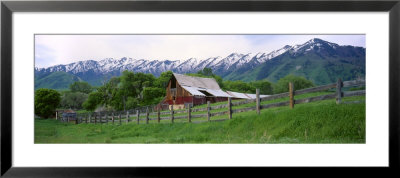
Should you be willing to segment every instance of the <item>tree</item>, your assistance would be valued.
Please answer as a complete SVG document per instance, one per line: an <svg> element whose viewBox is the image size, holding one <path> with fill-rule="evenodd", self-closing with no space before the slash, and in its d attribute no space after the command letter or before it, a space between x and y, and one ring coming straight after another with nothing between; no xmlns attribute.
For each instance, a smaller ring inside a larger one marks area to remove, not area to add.
<svg viewBox="0 0 400 178"><path fill-rule="evenodd" d="M224 84L224 89L227 90L238 92L247 93L255 93L256 89L256 88L252 86L248 83L241 81L225 81Z"/></svg>
<svg viewBox="0 0 400 178"><path fill-rule="evenodd" d="M299 90L301 89L313 87L314 85L312 82L303 77L292 75L290 74L278 80L274 87L274 93L281 93L288 92L289 90L289 82L293 82L295 90Z"/></svg>
<svg viewBox="0 0 400 178"><path fill-rule="evenodd" d="M93 91L93 90L92 86L88 83L86 82L79 81L72 83L69 87L72 93L73 92L79 92L88 94Z"/></svg>
<svg viewBox="0 0 400 178"><path fill-rule="evenodd" d="M267 95L273 94L273 88L271 83L265 80L260 80L262 81L258 81L250 82L250 84L251 86L257 89L260 89L260 94Z"/></svg>
<svg viewBox="0 0 400 178"><path fill-rule="evenodd" d="M83 108L89 111L94 111L101 103L102 105L103 99L103 94L100 92L97 91L95 92L90 93L86 101L82 103Z"/></svg>
<svg viewBox="0 0 400 178"><path fill-rule="evenodd" d="M209 68L205 67L204 69L203 67L203 70L198 71L198 74L206 76L213 76L214 75L211 68Z"/></svg>
<svg viewBox="0 0 400 178"><path fill-rule="evenodd" d="M87 100L88 96L88 94L79 92L65 92L62 96L60 106L63 108L69 108L78 109L82 109L82 105L85 100Z"/></svg>
<svg viewBox="0 0 400 178"><path fill-rule="evenodd" d="M148 87L143 90L143 100L142 105L148 105L160 102L161 99L163 98L165 90L164 90L160 88L152 87Z"/></svg>
<svg viewBox="0 0 400 178"><path fill-rule="evenodd" d="M172 77L173 76L173 72L171 71L165 71L167 72L162 72L160 76L160 77L157 78L155 82L155 86L159 88L161 88L165 90L166 87L167 87L169 81ZM165 93L165 92L164 90L164 95Z"/></svg>
<svg viewBox="0 0 400 178"><path fill-rule="evenodd" d="M35 91L35 102L34 100L35 106L34 105L35 110L35 114L39 116L44 118L48 118L52 116L59 105L61 100L60 94L55 90L42 88Z"/></svg>
<svg viewBox="0 0 400 178"><path fill-rule="evenodd" d="M103 84L103 86L99 87L97 90L97 92L101 94L101 100L100 104L104 104L105 106L106 107L110 105L112 101L115 97L114 96L116 95L119 83L120 83L120 78L118 77L112 77L109 81Z"/></svg>
<svg viewBox="0 0 400 178"><path fill-rule="evenodd" d="M136 98L132 97L128 97L126 103L126 109L128 110L136 108L139 104L139 100Z"/></svg>

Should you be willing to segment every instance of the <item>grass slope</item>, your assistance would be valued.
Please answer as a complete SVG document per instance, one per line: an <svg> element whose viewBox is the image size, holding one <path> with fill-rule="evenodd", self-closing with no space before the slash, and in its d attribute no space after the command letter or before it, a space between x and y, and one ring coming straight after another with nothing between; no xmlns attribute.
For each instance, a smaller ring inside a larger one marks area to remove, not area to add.
<svg viewBox="0 0 400 178"><path fill-rule="evenodd" d="M60 89L65 89L69 88L69 85L76 81L80 81L82 80L78 77L68 73L64 72L55 72L53 73L52 73L43 77L36 77L35 75L35 89L43 88Z"/></svg>
<svg viewBox="0 0 400 178"><path fill-rule="evenodd" d="M323 101L296 105L294 109L283 107L262 110L260 115L255 114L255 112L246 112L234 114L233 119L221 122L210 122L195 124L181 122L177 122L173 124L167 122L160 124L142 124L138 125L134 122L120 125L104 124L67 124L52 120L35 119L35 143L365 143L365 103L349 104L344 104L336 105L334 100L327 100ZM353 97L351 98L344 98L344 100L361 100L366 97Z"/></svg>

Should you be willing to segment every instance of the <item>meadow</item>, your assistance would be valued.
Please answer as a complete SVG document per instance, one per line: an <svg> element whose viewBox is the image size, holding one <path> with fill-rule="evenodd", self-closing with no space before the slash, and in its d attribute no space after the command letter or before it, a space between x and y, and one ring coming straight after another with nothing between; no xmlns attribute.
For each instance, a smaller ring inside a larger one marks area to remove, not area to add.
<svg viewBox="0 0 400 178"><path fill-rule="evenodd" d="M319 101L310 103L298 104L292 109L287 106L261 110L260 116L254 111L249 112L235 113L233 119L219 122L188 123L185 119L171 123L164 119L160 124L153 121L148 124L137 124L133 122L118 124L83 124L62 123L54 119L35 119L35 143L149 143L166 144L189 143L209 143L213 144L222 143L335 143L365 143L366 120L365 102L336 105L334 98L329 100ZM365 96L353 96L355 97L342 98L344 102L349 101L354 101L365 100ZM299 96L299 98L308 97L309 95ZM275 100L272 102L278 102L281 100Z"/></svg>

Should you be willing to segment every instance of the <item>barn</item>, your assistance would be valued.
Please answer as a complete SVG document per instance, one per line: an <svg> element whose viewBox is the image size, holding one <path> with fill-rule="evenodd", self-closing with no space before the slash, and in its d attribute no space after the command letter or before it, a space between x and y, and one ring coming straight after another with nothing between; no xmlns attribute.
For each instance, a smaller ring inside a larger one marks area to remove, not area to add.
<svg viewBox="0 0 400 178"><path fill-rule="evenodd" d="M223 91L218 84L214 78L206 78L190 76L179 74L173 73L173 74L167 86L166 91L166 95L164 99L160 104L163 106L169 106L173 105L173 109L180 109L187 108L188 105L194 106L204 104L206 104L208 100L211 103L226 101L230 98L237 99L251 99L255 98L255 94L247 94L235 92ZM264 95L260 97L264 97L268 95Z"/></svg>

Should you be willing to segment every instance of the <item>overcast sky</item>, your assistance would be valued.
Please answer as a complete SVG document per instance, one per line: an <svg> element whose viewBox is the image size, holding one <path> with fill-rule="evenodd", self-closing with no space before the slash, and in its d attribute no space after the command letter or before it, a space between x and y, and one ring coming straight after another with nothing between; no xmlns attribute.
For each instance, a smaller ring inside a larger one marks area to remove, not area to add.
<svg viewBox="0 0 400 178"><path fill-rule="evenodd" d="M35 35L35 67L47 67L59 64L67 64L78 61L87 60L100 60L106 58L118 58L126 57L136 59L161 60L185 60L192 57L200 59L219 56L225 57L234 52L242 54L263 52L267 53L281 48L286 45L292 45L301 44L313 38L318 38L341 45L349 45L365 47L365 35Z"/></svg>

